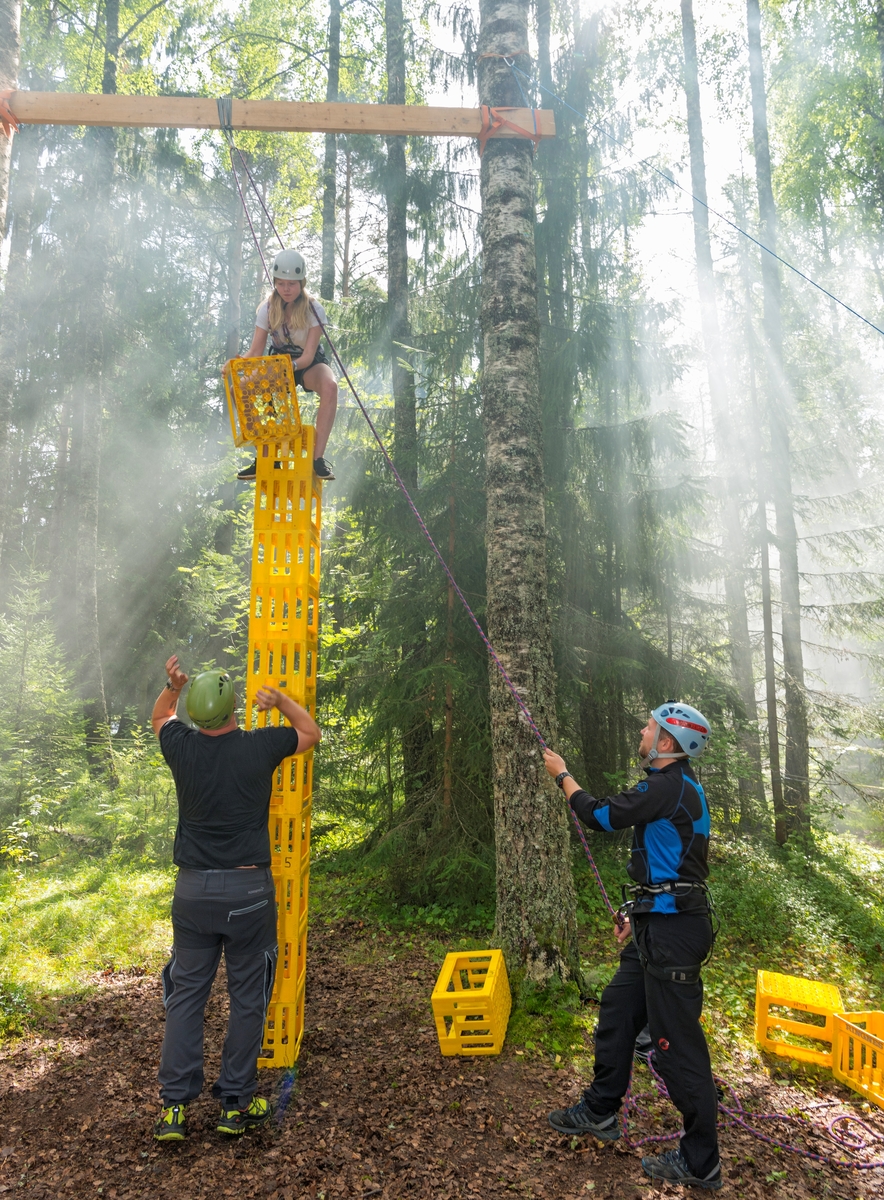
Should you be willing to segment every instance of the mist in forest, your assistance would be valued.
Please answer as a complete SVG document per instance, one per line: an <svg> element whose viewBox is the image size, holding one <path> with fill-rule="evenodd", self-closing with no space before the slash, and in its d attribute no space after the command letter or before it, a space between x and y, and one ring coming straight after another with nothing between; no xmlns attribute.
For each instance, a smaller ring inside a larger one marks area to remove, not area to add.
<svg viewBox="0 0 884 1200"><path fill-rule="evenodd" d="M878 326L884 306L881 247L884 164L874 118L884 99L873 4L762 5L754 32L744 3L559 6L535 29L522 87L538 106L555 107L559 134L535 154L541 411L547 494L548 567L562 743L596 791L620 785L634 768L635 737L649 707L676 693L701 707L719 730L703 779L722 829L790 837L828 820L842 802L879 837L881 546L879 491L882 336L758 248L759 240ZM145 723L172 649L192 668L213 661L239 671L246 620L249 485L234 480L248 453L233 450L219 372L225 360L248 346L266 283L220 133L32 126L15 135L0 306L3 415L0 551L7 662L39 606L46 651L95 729L121 744ZM380 138L242 133L235 139L285 240L306 255L309 290L324 300L338 349L414 485L419 507L481 619L485 593L482 293L476 147L458 140L408 141L403 158ZM486 655L400 499L345 385L329 452L339 480L325 490L321 701L331 733L318 772L321 801L388 830L404 805L425 831L454 806L460 844L472 857L476 889L488 882L491 836ZM384 21L359 1L341 12L336 44L326 4L307 4L297 16L270 1L197 16L173 2L137 24L114 63L100 13L81 5L83 22L40 2L24 12L20 86L37 90L148 92L384 102L395 96L385 72ZM469 8L425 21L413 6L402 31L408 102L457 103L472 94L477 14ZM396 877L402 897L436 895L432 848ZM265 256L277 243L255 196L248 211ZM143 13L123 5L117 36ZM452 757L472 765L452 779ZM400 432L414 428L414 459ZM538 79L570 107L535 89Z"/></svg>

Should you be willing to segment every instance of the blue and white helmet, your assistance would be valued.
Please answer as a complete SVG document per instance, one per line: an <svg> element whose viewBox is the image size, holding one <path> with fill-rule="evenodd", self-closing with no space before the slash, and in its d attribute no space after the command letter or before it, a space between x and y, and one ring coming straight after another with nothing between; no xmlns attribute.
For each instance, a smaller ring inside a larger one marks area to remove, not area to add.
<svg viewBox="0 0 884 1200"><path fill-rule="evenodd" d="M672 736L686 756L692 758L699 757L706 748L711 731L708 721L697 709L689 705L674 701L668 701L654 710L651 715L658 725L653 748L648 758L658 757L659 753L656 748L660 733L666 733Z"/></svg>

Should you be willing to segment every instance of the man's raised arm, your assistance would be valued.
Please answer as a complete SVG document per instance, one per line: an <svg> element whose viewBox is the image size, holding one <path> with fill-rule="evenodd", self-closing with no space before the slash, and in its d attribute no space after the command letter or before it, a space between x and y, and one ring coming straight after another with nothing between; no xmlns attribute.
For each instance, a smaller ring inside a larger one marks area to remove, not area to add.
<svg viewBox="0 0 884 1200"><path fill-rule="evenodd" d="M304 753L318 744L321 739L321 730L305 708L284 692L279 689L267 686L259 689L255 697L257 706L260 711L267 711L275 706L299 734L298 753Z"/></svg>
<svg viewBox="0 0 884 1200"><path fill-rule="evenodd" d="M178 656L173 654L167 661L165 665L168 681L157 697L153 708L151 720L154 732L158 738L162 726L169 720L177 716L177 706L181 691L188 681L188 676L180 670Z"/></svg>

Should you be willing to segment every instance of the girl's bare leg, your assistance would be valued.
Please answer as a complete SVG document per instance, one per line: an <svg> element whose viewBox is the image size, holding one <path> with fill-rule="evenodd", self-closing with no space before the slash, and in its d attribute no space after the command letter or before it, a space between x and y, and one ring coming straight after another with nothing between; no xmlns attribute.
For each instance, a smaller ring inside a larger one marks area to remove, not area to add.
<svg viewBox="0 0 884 1200"><path fill-rule="evenodd" d="M318 407L315 420L315 435L314 456L318 458L324 455L336 414L338 393L338 384L329 366L325 364L317 364L304 372L303 384L318 395Z"/></svg>

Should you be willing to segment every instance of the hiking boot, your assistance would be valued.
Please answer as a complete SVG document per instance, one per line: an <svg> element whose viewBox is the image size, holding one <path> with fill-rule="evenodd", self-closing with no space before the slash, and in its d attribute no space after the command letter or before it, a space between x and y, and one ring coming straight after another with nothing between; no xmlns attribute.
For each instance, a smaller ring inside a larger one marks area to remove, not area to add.
<svg viewBox="0 0 884 1200"><path fill-rule="evenodd" d="M269 1121L273 1113L272 1105L265 1099L254 1096L246 1109L229 1106L227 1102L222 1106L221 1116L216 1127L218 1132L230 1135L241 1135L249 1129L260 1126Z"/></svg>
<svg viewBox="0 0 884 1200"><path fill-rule="evenodd" d="M183 1141L185 1136L185 1104L176 1104L163 1108L154 1128L154 1139L158 1141Z"/></svg>
<svg viewBox="0 0 884 1200"><path fill-rule="evenodd" d="M317 478L327 481L331 481L335 479L332 466L322 457L317 457L313 463L313 470Z"/></svg>
<svg viewBox="0 0 884 1200"><path fill-rule="evenodd" d="M642 1166L646 1174L655 1179L712 1190L720 1190L723 1185L720 1163L704 1178L697 1177L691 1171L680 1149L674 1149L657 1156L642 1158Z"/></svg>
<svg viewBox="0 0 884 1200"><path fill-rule="evenodd" d="M250 465L242 469L237 475L237 479L243 481L251 481L256 479L257 469L257 458Z"/></svg>
<svg viewBox="0 0 884 1200"><path fill-rule="evenodd" d="M617 1140L621 1134L618 1117L615 1113L603 1116L594 1113L587 1105L585 1099L581 1099L578 1103L568 1108L551 1112L548 1117L549 1124L559 1133L567 1135L577 1135L590 1134L603 1142Z"/></svg>

